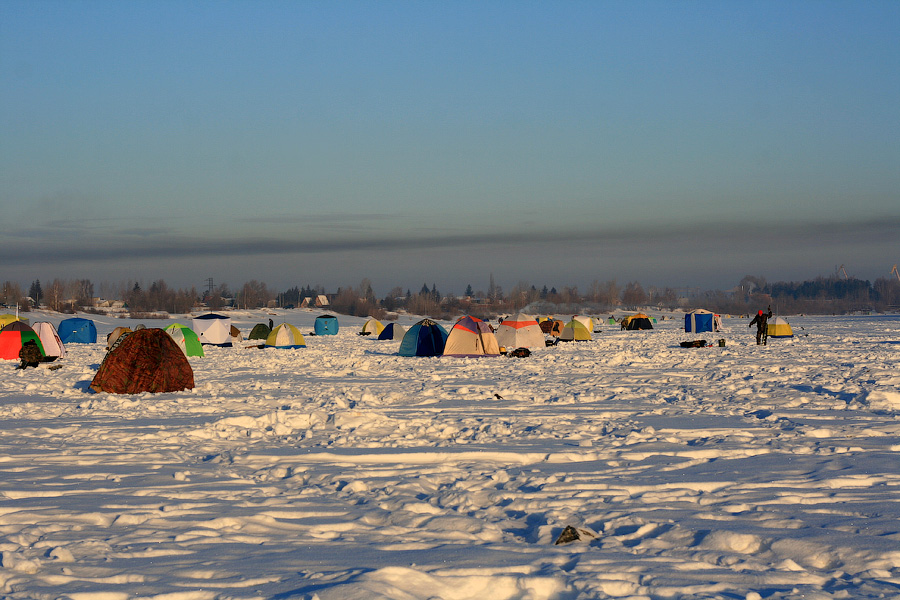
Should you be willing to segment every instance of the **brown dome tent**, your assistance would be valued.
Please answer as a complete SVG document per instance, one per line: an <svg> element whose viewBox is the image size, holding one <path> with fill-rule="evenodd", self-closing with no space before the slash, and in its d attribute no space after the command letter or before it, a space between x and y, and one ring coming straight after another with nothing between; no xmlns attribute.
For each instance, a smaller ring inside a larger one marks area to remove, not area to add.
<svg viewBox="0 0 900 600"><path fill-rule="evenodd" d="M130 333L115 347L106 356L90 385L94 391L121 394L154 393L179 391L194 388L193 372L188 360L175 341L164 330L157 328L147 328Z"/></svg>

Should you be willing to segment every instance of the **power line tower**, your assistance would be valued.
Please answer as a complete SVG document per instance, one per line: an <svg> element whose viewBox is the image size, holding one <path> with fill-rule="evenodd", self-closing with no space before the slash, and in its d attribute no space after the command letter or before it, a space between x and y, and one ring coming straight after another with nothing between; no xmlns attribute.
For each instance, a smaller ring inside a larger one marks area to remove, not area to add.
<svg viewBox="0 0 900 600"><path fill-rule="evenodd" d="M214 288L213 278L211 277L207 279L207 293L209 297L211 295Z"/></svg>

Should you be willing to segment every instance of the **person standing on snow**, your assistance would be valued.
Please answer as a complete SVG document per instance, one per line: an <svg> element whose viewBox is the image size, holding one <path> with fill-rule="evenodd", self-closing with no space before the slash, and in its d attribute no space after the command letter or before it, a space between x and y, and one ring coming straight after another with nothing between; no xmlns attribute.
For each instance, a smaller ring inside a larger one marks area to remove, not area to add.
<svg viewBox="0 0 900 600"><path fill-rule="evenodd" d="M751 321L748 327L752 327L755 323L757 327L756 340L757 345L767 345L767 320L772 317L773 314L769 305L767 314L760 310L759 310L757 315Z"/></svg>

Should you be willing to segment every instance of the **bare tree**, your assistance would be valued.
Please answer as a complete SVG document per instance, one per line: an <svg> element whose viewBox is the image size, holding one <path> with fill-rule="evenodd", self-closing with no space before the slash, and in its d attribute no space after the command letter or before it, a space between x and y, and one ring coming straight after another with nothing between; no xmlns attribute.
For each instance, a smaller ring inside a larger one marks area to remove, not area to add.
<svg viewBox="0 0 900 600"><path fill-rule="evenodd" d="M634 309L647 303L648 296L639 282L634 281L627 283L622 294L622 303Z"/></svg>

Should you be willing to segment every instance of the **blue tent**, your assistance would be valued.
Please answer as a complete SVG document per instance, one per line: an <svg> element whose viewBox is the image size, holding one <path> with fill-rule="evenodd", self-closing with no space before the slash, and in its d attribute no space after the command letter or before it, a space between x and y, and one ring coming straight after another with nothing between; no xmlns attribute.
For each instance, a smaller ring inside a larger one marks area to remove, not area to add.
<svg viewBox="0 0 900 600"><path fill-rule="evenodd" d="M338 333L339 327L338 321L336 317L331 315L322 315L317 317L314 324L314 330L316 335L335 335Z"/></svg>
<svg viewBox="0 0 900 600"><path fill-rule="evenodd" d="M428 319L424 319L414 325L407 331L402 340L398 352L400 356L439 356L443 354L448 334L440 325Z"/></svg>
<svg viewBox="0 0 900 600"><path fill-rule="evenodd" d="M57 328L57 332L61 340L64 344L71 343L97 343L97 332L96 327L93 321L89 319L75 317L62 320Z"/></svg>
<svg viewBox="0 0 900 600"><path fill-rule="evenodd" d="M384 327L384 328L378 336L377 340L387 340L402 339L406 332L406 331L401 325L394 323L390 323Z"/></svg>
<svg viewBox="0 0 900 600"><path fill-rule="evenodd" d="M685 314L685 332L689 332L698 333L719 331L721 324L717 315L709 311L698 309Z"/></svg>

